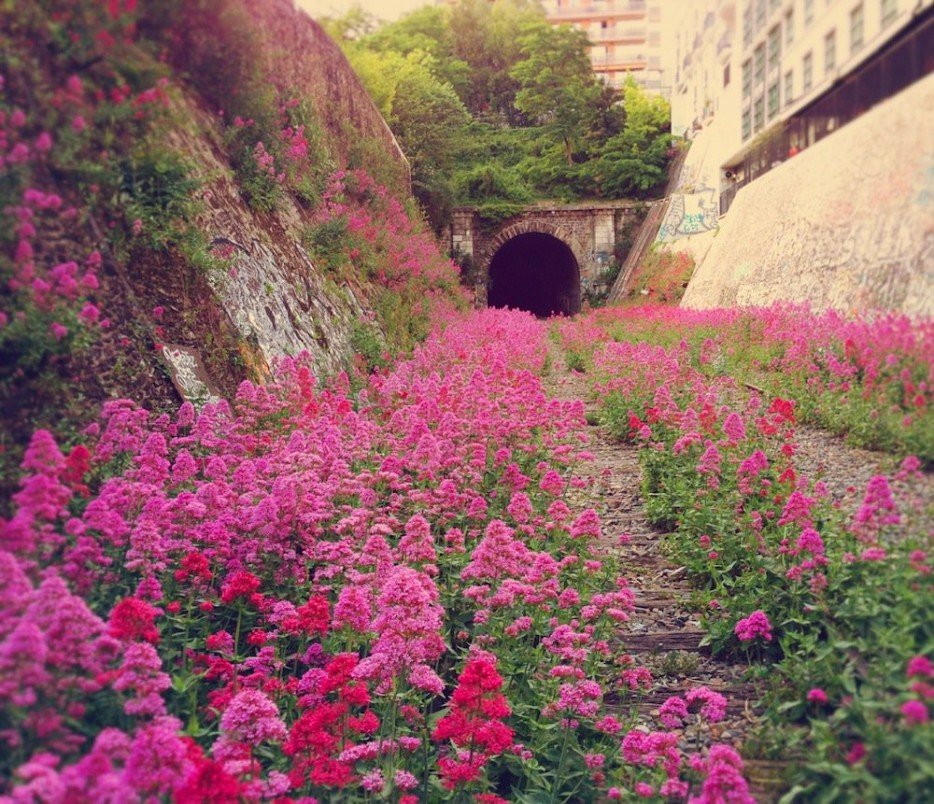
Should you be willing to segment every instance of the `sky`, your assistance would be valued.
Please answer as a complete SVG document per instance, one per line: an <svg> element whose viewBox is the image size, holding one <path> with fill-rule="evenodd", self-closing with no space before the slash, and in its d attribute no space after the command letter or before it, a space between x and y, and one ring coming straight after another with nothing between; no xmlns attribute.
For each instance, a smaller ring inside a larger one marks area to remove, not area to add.
<svg viewBox="0 0 934 804"><path fill-rule="evenodd" d="M404 14L422 6L432 4L432 0L356 0L364 9L385 20L392 20ZM313 18L317 16L340 16L352 7L355 0L297 0L297 5L310 14Z"/></svg>

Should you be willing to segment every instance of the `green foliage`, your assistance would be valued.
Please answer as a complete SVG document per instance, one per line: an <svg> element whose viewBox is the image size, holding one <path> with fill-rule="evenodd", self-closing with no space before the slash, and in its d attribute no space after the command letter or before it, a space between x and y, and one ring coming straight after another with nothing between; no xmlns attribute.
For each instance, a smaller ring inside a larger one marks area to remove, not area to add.
<svg viewBox="0 0 934 804"><path fill-rule="evenodd" d="M463 0L447 8L427 7L374 30L362 22L359 9L329 23L412 163L414 191L435 229L440 230L454 205L475 205L486 220L496 222L515 214L531 200L548 198L569 202L591 197L619 198L653 192L663 183L669 151L667 103L646 96L631 82L623 103L619 92L597 81L591 69L586 36L572 27L548 25L539 5L529 0Z"/></svg>
<svg viewBox="0 0 934 804"><path fill-rule="evenodd" d="M347 260L345 252L348 234L347 221L346 216L338 216L317 223L306 228L303 233L302 242L316 266L326 269L331 272L340 274L347 265Z"/></svg>
<svg viewBox="0 0 934 804"><path fill-rule="evenodd" d="M518 81L519 87L514 103L518 110L543 127L552 136L563 143L567 165L573 165L574 146L583 135L601 92L587 56L587 37L581 30L568 26L553 27L544 21L525 27L519 40L523 58L510 71L510 75Z"/></svg>
<svg viewBox="0 0 934 804"><path fill-rule="evenodd" d="M646 95L631 78L624 88L623 106L625 110L625 123L622 131L606 140L602 147L594 170L597 183L603 192L610 197L617 197L628 194L642 193L662 184L666 177L666 168L671 141L670 135L666 131L670 117L670 109L664 98Z"/></svg>
<svg viewBox="0 0 934 804"><path fill-rule="evenodd" d="M193 167L173 152L150 145L126 156L118 162L119 178L114 204L123 209L127 222L140 221L142 233L149 247L156 249L164 248L178 236L178 231L195 212L194 193L201 183L193 177Z"/></svg>
<svg viewBox="0 0 934 804"><path fill-rule="evenodd" d="M369 373L388 364L388 355L379 330L374 324L355 321L352 328L351 337L351 347L356 355L362 360L365 371Z"/></svg>

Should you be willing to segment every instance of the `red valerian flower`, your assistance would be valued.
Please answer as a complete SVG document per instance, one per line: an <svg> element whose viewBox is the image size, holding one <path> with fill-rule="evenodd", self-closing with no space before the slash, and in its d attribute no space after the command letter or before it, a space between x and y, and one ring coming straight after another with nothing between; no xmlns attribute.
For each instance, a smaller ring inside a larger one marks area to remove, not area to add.
<svg viewBox="0 0 934 804"><path fill-rule="evenodd" d="M230 574L225 581L222 589L221 598L222 602L226 603L230 603L241 597L250 598L260 587L260 579L251 573L246 571L237 571Z"/></svg>
<svg viewBox="0 0 934 804"><path fill-rule="evenodd" d="M108 628L108 633L115 638L130 642L144 640L154 645L158 644L160 637L159 630L154 626L155 619L162 613L159 609L144 601L134 597L129 597L117 603L111 611Z"/></svg>

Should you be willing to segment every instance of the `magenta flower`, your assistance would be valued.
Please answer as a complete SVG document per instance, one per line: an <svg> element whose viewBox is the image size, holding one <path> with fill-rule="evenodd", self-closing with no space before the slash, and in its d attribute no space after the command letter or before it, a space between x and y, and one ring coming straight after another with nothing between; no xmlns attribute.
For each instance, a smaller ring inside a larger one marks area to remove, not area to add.
<svg viewBox="0 0 934 804"><path fill-rule="evenodd" d="M927 705L923 702L919 700L910 700L903 704L900 710L904 717L907 725L917 725L929 722L929 713Z"/></svg>
<svg viewBox="0 0 934 804"><path fill-rule="evenodd" d="M808 702L823 704L828 704L828 697L825 691L820 688L812 688L807 695Z"/></svg>
<svg viewBox="0 0 934 804"><path fill-rule="evenodd" d="M771 641L772 637L771 629L771 625L767 616L762 610L756 610L747 617L738 621L733 631L741 641L751 641L760 637L766 641Z"/></svg>
<svg viewBox="0 0 934 804"><path fill-rule="evenodd" d="M929 658L921 655L912 658L908 663L906 670L906 674L909 678L917 676L929 677L934 676L934 665Z"/></svg>

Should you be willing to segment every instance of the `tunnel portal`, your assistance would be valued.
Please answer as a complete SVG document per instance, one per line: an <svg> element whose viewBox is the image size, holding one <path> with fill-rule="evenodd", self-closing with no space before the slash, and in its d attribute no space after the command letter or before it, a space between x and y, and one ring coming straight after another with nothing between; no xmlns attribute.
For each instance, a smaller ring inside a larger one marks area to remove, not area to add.
<svg viewBox="0 0 934 804"><path fill-rule="evenodd" d="M529 311L540 318L558 314L571 315L580 310L580 280L578 263L570 248L559 239L549 234L533 232L519 235L506 242L494 253L489 269L488 306L493 307L509 307Z"/></svg>

